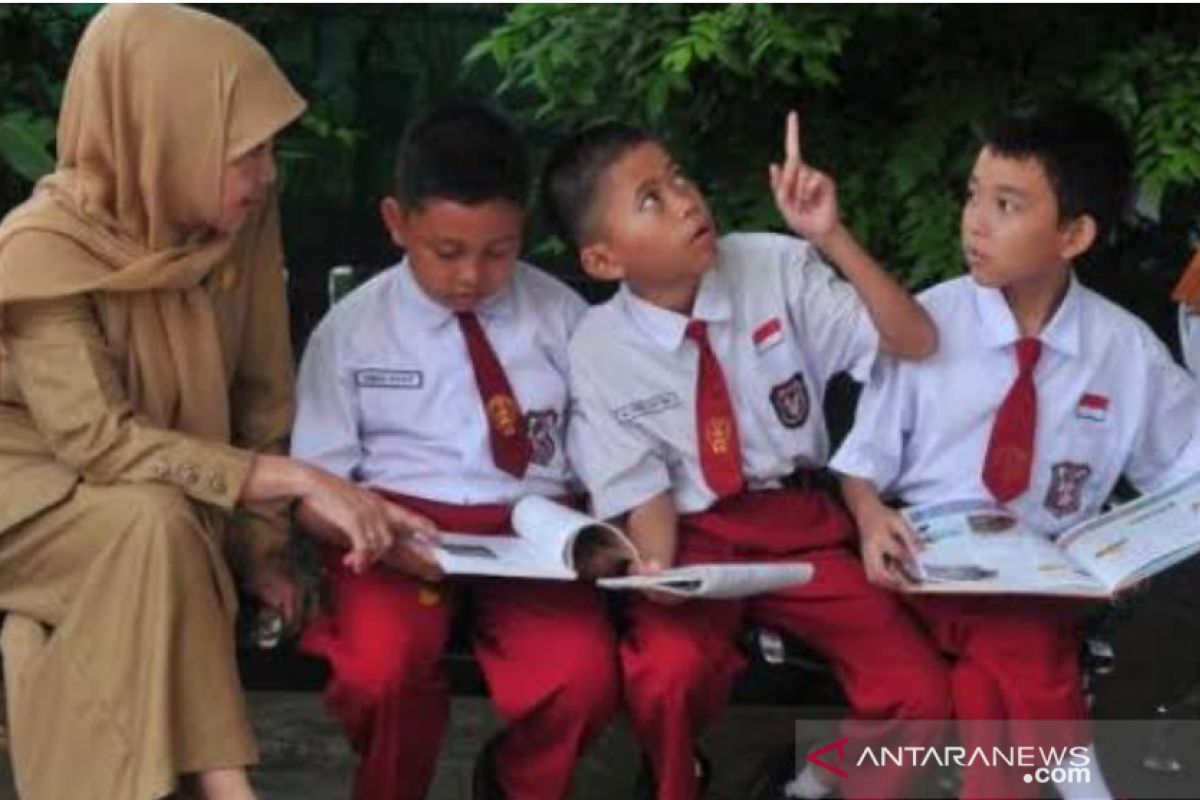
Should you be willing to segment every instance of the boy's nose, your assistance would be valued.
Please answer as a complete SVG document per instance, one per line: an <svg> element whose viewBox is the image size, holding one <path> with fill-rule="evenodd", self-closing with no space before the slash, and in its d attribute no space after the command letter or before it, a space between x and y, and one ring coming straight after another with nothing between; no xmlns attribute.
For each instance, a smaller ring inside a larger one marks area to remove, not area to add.
<svg viewBox="0 0 1200 800"><path fill-rule="evenodd" d="M475 258L465 258L461 262L456 273L456 283L460 289L473 290L478 284L482 270L482 266L479 260Z"/></svg>
<svg viewBox="0 0 1200 800"><path fill-rule="evenodd" d="M700 212L700 204L696 193L685 189L680 191L676 196L675 203L678 216L683 219L687 219L694 216Z"/></svg>
<svg viewBox="0 0 1200 800"><path fill-rule="evenodd" d="M962 230L966 233L974 235L981 235L984 231L984 221L981 214L978 211L968 206L964 208L962 215Z"/></svg>

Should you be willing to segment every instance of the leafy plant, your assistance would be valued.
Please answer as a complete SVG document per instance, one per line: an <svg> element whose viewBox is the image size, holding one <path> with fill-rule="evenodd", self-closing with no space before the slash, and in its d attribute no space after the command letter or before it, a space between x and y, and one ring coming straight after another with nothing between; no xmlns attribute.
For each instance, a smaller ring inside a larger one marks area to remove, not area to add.
<svg viewBox="0 0 1200 800"><path fill-rule="evenodd" d="M805 156L838 179L843 208L852 226L908 283L920 286L959 272L958 206L984 122L1014 103L1065 94L1090 97L1119 114L1134 136L1144 219L1132 222L1125 233L1136 240L1164 232L1153 221L1200 192L1200 17L1169 7L703 5L550 5L519 5L467 55L468 65L490 64L500 72L499 91L532 122L554 135L602 118L615 117L652 126L705 184L714 208L726 228L774 228L779 224L765 187L765 165L779 158L783 114L789 107L802 109ZM1174 229L1155 260L1163 274L1177 270L1191 242Z"/></svg>

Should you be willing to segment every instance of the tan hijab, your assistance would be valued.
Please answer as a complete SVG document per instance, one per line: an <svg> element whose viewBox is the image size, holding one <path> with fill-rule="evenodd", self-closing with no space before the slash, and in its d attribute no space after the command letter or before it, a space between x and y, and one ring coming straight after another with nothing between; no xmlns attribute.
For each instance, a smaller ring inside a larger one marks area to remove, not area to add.
<svg viewBox="0 0 1200 800"><path fill-rule="evenodd" d="M228 392L215 318L203 281L216 266L239 271L267 259L279 260L274 203L268 204L234 236L217 234L209 225L218 216L225 165L269 138L303 112L304 104L263 47L237 27L203 12L166 5L107 6L91 21L78 46L67 79L57 131L57 170L38 184L31 198L0 223L0 313L8 302L94 294L106 340L117 354L133 408L162 426L220 441L230 440Z"/></svg>

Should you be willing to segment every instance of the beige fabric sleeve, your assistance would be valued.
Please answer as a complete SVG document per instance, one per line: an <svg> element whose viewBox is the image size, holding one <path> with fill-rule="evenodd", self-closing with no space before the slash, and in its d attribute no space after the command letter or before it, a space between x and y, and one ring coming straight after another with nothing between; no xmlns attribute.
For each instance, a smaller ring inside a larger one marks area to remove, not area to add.
<svg viewBox="0 0 1200 800"><path fill-rule="evenodd" d="M58 460L75 469L85 482L98 485L144 482L160 482L175 485L197 501L227 509L235 507L253 458L250 452L157 427L134 414L100 330L90 301L85 295L65 298L12 304L6 310L6 346L16 382L30 414Z"/></svg>
<svg viewBox="0 0 1200 800"><path fill-rule="evenodd" d="M235 445L259 452L285 454L295 409L295 377L287 311L285 278L281 263L256 264L249 274L249 308L230 400ZM238 519L230 543L235 570L242 576L249 574L252 564L282 556L288 540L290 522L287 502L250 504Z"/></svg>

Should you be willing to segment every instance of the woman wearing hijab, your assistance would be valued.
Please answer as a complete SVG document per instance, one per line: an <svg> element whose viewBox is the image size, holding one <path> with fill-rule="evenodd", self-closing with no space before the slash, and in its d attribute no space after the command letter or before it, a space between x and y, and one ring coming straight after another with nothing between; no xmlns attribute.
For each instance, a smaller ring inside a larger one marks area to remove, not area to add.
<svg viewBox="0 0 1200 800"><path fill-rule="evenodd" d="M274 184L273 137L305 107L264 49L237 27L198 11L166 6L119 6L100 11L81 39L68 75L59 122L57 168L0 226L0 609L36 621L49 635L17 677L9 675L11 744L18 788L24 800L154 800L176 791L183 775L206 798L253 798L244 767L258 759L238 682L232 634L236 597L222 549L236 539L249 551L249 589L288 611L293 596L276 554L286 535L286 506L341 535L357 568L379 558L416 558L393 537L428 528L427 521L398 513L366 492L280 454L292 415L292 372Z"/></svg>

